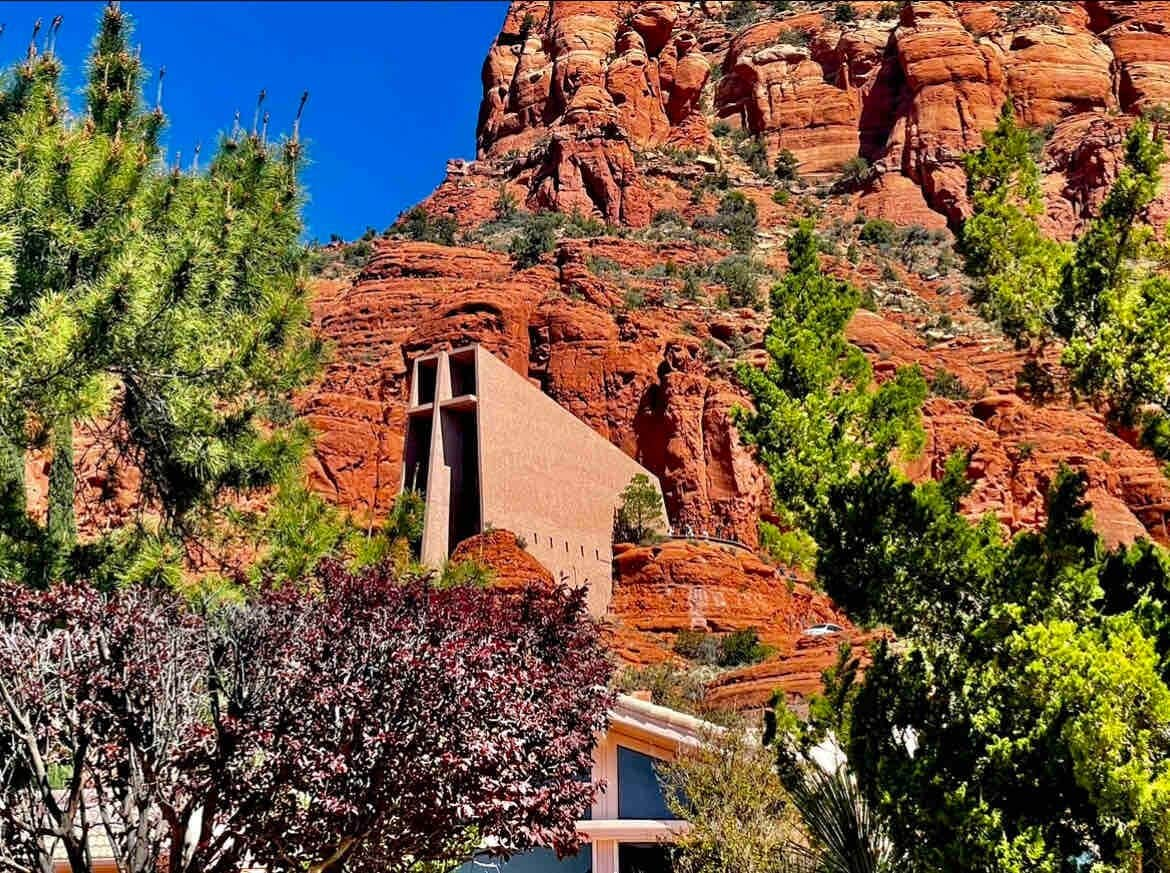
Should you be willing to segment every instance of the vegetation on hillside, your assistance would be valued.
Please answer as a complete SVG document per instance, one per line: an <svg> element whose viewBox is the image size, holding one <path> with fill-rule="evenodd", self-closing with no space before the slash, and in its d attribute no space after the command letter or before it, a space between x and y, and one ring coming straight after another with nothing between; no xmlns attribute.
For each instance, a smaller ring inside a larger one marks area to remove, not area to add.
<svg viewBox="0 0 1170 873"><path fill-rule="evenodd" d="M1006 106L995 129L985 136L985 147L968 157L966 163L975 214L964 224L962 239L968 271L979 280L984 310L1022 343L1043 343L1055 339L1065 343L1062 359L1075 391L1104 401L1116 422L1148 428L1150 445L1169 458L1170 448L1159 439L1160 421L1170 407L1170 278L1165 274L1163 248L1144 221L1144 211L1157 194L1166 157L1163 141L1143 118L1134 121L1125 141L1125 164L1097 213L1073 244L1064 244L1047 237L1037 224L1042 208L1033 134L1016 126L1010 107Z"/></svg>
<svg viewBox="0 0 1170 873"><path fill-rule="evenodd" d="M849 662L838 663L804 726L795 725L781 701L773 721L782 775L789 741L806 747L830 733L846 751L860 788L888 828L902 870L1158 870L1166 866L1170 815L1170 641L1165 616L1170 595L1170 557L1148 541L1108 551L1093 530L1084 474L1065 468L1052 480L1046 529L1009 538L993 517L970 522L958 510L969 489L966 454L952 456L941 481L913 485L899 474L895 450L919 447L918 408L926 393L921 374L906 372L868 391L869 367L842 334L857 294L821 273L807 228L789 241L790 273L774 290L766 369L740 368L756 409L738 416L739 427L772 474L778 507L816 542L816 573L825 590L854 620L890 626L904 639L898 647L882 644L862 682ZM973 263L998 263L1030 255L1003 240L1031 240L1039 251L1056 250L1030 231L1028 207L1010 198L983 198L966 239ZM1053 325L1107 323L1105 295L1077 293L1052 299ZM1074 253L1060 272L1064 288L1101 288L1100 259ZM1006 119L973 166L999 165L996 143L1015 156L1027 150ZM1106 203L1138 204L1150 195L1135 170L1122 176ZM1120 222L1095 247L1111 263L1131 209L1118 206L1100 220ZM1129 141L1130 160L1152 168L1145 132L1139 125Z"/></svg>

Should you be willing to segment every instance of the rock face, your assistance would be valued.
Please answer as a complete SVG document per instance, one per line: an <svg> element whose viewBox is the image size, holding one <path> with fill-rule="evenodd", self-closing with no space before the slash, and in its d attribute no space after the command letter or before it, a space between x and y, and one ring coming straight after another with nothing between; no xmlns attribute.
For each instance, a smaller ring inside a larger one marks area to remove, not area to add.
<svg viewBox="0 0 1170 873"><path fill-rule="evenodd" d="M464 540L456 548L451 557L452 562L473 560L490 568L494 575L492 584L500 587L513 588L535 583L550 585L555 584L552 575L545 567L525 550L522 543L513 532L501 529L495 529Z"/></svg>
<svg viewBox="0 0 1170 873"><path fill-rule="evenodd" d="M673 142L704 146L709 137L698 104L709 74L709 61L699 52L694 35L680 24L680 4L669 2L629 3L591 2L516 2L511 6L503 27L483 66L484 91L477 142L480 158L525 152L541 167L532 180L529 203L566 212L598 213L609 222L636 225L648 223L652 212L649 195L640 187L632 151Z"/></svg>
<svg viewBox="0 0 1170 873"><path fill-rule="evenodd" d="M316 301L316 319L335 352L321 382L301 405L319 435L311 465L314 486L341 504L377 518L400 488L407 393L407 361L432 348L479 342L522 374L536 379L550 396L659 476L673 524L756 543L756 521L768 503L768 482L739 441L730 422L730 409L747 402L731 381L706 369L699 337L684 332L683 326L703 318L698 307L634 312L611 308L621 289L587 271L585 259L602 258L637 270L668 260L684 264L699 257L693 246L670 244L653 247L602 239L564 242L556 254L557 265L514 271L507 257L483 250L384 240L351 287L323 290Z"/></svg>
<svg viewBox="0 0 1170 873"><path fill-rule="evenodd" d="M1124 138L1138 111L1158 116L1170 100L1170 2L914 2L897 5L856 2L857 21L835 22L832 4L794 4L784 13L760 2L754 20L727 20L745 5L715 2L584 2L515 0L484 64L477 161L448 163L447 178L423 205L431 213L455 217L462 246L384 239L356 278L319 284L313 315L334 353L322 379L299 403L319 434L310 470L314 487L354 513L378 521L401 485L408 366L415 357L434 348L479 342L660 478L673 529L740 541L747 550L686 541L618 550L608 638L617 656L636 665L671 659L674 634L696 628L716 633L756 626L778 657L722 675L709 689L716 705L762 707L777 686L798 697L814 692L841 639L805 637L801 629L823 620L841 624L857 653L874 638L853 628L825 597L753 556L760 519L772 519L770 483L735 431L732 410L748 402L735 377L735 365L762 362L765 316L722 299L715 267L732 253L687 225L714 211L724 188L741 190L759 209L760 239L755 255L775 276L786 267L783 245L793 221L812 215L825 235L851 249L866 217L920 226L936 235L930 265L911 269L895 255L862 246L856 257L823 256L824 267L873 294L874 310L859 310L847 331L884 380L901 364L918 364L932 378L945 374L958 387L926 403L927 450L906 469L913 478L937 477L951 452L968 451L973 489L963 509L972 517L992 513L1011 532L1043 525L1045 491L1061 462L1086 470L1096 525L1110 544L1146 536L1170 544L1170 483L1152 455L1062 388L1058 349L1033 361L977 316L965 280L941 250L969 209L962 161L1009 100L1021 120L1045 133L1040 161L1048 232L1069 239L1092 217L1120 168ZM534 267L514 269L496 220L501 188L528 210L581 214L612 226L605 236L561 239ZM470 539L456 552L491 564L501 584L519 584L542 570L506 530ZM795 154L803 180L783 196L743 158L748 135L757 139L770 165L783 149ZM853 190L832 196L817 188L860 155L872 168ZM1036 397L1018 381L1026 363L1054 377L1052 396ZM1165 183L1148 216L1157 227L1170 219L1170 164ZM101 472L83 478L98 489Z"/></svg>
<svg viewBox="0 0 1170 873"><path fill-rule="evenodd" d="M631 226L643 226L652 217L654 198L642 183L637 156L663 146L710 149L709 116L760 138L771 160L784 149L797 156L802 174L834 174L860 154L880 177L904 177L918 189L929 208L955 226L968 209L961 155L978 145L1006 100L1026 125L1078 128L1125 113L1131 116L1170 105L1170 7L1166 2L989 3L922 0L901 4L898 17L888 16L889 4L856 2L857 19L840 23L821 6L797 2L781 13L757 3L755 19L727 20L734 4L675 2L541 2L515 0L484 64L478 147L482 161L522 155L514 176L522 176L528 202L568 212L576 209ZM1061 175L1082 180L1093 177L1098 151L1057 149L1046 155ZM1050 213L1076 212L1102 190L1048 186ZM1059 230L1072 234L1078 226L1057 222Z"/></svg>
<svg viewBox="0 0 1170 873"><path fill-rule="evenodd" d="M848 621L825 596L814 591L806 584L742 550L695 541L681 540L650 546L620 546L615 549L615 581L611 615L625 626L669 642L678 631L693 630L717 633L755 627L763 641L781 647L793 647L805 627L828 621L851 627Z"/></svg>

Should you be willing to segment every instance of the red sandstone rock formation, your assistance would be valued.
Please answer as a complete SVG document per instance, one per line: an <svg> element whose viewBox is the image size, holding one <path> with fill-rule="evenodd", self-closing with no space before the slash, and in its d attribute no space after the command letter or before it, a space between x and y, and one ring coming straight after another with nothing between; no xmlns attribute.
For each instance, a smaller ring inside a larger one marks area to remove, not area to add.
<svg viewBox="0 0 1170 873"><path fill-rule="evenodd" d="M813 591L807 584L739 549L696 541L679 540L651 546L620 546L615 549L615 582L611 616L626 627L670 642L678 631L691 630L719 633L754 627L766 643L788 648L794 647L804 628L823 622L835 622L851 628L848 621L825 596Z"/></svg>
<svg viewBox="0 0 1170 873"><path fill-rule="evenodd" d="M747 402L727 378L707 371L701 359L700 338L683 333L682 324L705 318L699 307L636 312L609 309L621 295L581 265L586 252L646 268L667 258L683 265L700 257L696 249L675 244L648 246L603 239L565 242L557 254L561 267L543 266L516 273L505 256L478 250L385 240L352 286L317 299L316 317L333 350L333 358L320 384L301 405L319 435L310 471L316 487L341 504L363 513L384 511L400 485L406 397L406 360L430 348L480 342L522 374L536 378L549 395L660 476L672 522L756 542L756 520L767 505L767 481L734 434L729 418L731 407Z"/></svg>
<svg viewBox="0 0 1170 873"><path fill-rule="evenodd" d="M968 208L962 161L1009 99L1026 125L1050 126L1041 158L1048 231L1070 237L1091 217L1119 169L1123 138L1136 113L1170 103L1170 3L913 2L891 21L877 18L882 3L856 3L860 20L844 24L800 4L737 29L724 20L731 3L516 1L484 65L477 161L449 163L447 178L424 205L471 230L491 221L501 185L528 208L580 212L625 227L645 227L659 209L675 210L689 219L712 212L721 192L695 190L698 181L720 168L758 205L763 238L757 256L781 270L786 229L816 190L800 186L787 206L734 155L734 140L708 133L718 119L761 138L772 160L782 148L795 152L804 175L827 180L858 153L872 162L875 174L853 193L817 201L822 227L867 215L938 230L961 220ZM322 381L301 403L320 434L311 472L315 486L345 507L379 517L400 484L407 362L429 348L480 341L566 408L660 476L674 527L726 533L754 545L758 519L770 513L769 482L731 426L731 408L747 403L723 357L760 361L764 322L751 310L719 310L681 297L681 279L662 268L710 265L729 253L712 245L644 234L638 239L566 239L536 267L516 272L505 255L482 248L383 240L355 282L322 285L314 314L335 352ZM1087 469L1096 524L1111 544L1146 535L1170 543L1170 484L1151 455L1061 390L1040 404L1016 386L1026 356L978 318L956 273L920 277L897 266L896 298L856 316L848 331L885 379L902 363L954 374L967 399L932 398L925 407L928 451L907 471L918 478L937 474L951 451L971 451L969 515L992 513L1014 532L1043 523L1046 486L1062 461ZM801 624L827 619L845 623L828 602L753 558L680 543L622 551L617 558L611 646L627 662L670 660L673 633L692 626L720 631L754 625L780 649L780 659L730 673L711 688L714 702L761 706L776 685L806 695L835 656L836 643L800 638ZM506 582L531 571L502 531L473 541ZM829 257L826 265L867 289L891 284L868 255L856 265ZM1170 168L1162 195L1149 212L1156 225L1170 217ZM1059 378L1057 349L1041 361ZM620 277L596 268L616 263ZM870 638L849 629L858 646Z"/></svg>
<svg viewBox="0 0 1170 873"><path fill-rule="evenodd" d="M925 0L904 4L898 19L881 19L882 3L856 3L857 20L840 24L822 10L799 3L781 14L760 3L758 20L737 29L724 19L731 4L675 2L559 2L515 0L485 62L478 139L480 164L490 165L524 188L526 202L534 206L592 213L633 227L647 224L658 202L639 168L639 156L664 145L705 150L719 145L708 133L709 122L719 118L762 138L772 158L783 148L794 152L804 174L833 174L859 153L875 165L874 188L910 201L906 220L931 225L920 217L925 208L955 224L968 208L961 157L978 144L1006 99L1011 101L1022 121L1034 126L1092 125L1170 105L1170 6L1165 2L996 3ZM1055 228L1068 235L1109 180L1098 167L1116 161L1119 143L1107 136L1088 149L1053 148L1053 173L1074 181L1047 187ZM464 188L477 171L459 166L444 185ZM452 198L441 189L431 208L447 209ZM922 194L918 199L898 179L908 179Z"/></svg>
<svg viewBox="0 0 1170 873"><path fill-rule="evenodd" d="M455 562L474 560L490 568L494 572L493 584L500 587L513 588L533 583L553 584L554 580L550 572L525 550L515 534L504 529L495 529L470 538L459 544L450 558Z"/></svg>

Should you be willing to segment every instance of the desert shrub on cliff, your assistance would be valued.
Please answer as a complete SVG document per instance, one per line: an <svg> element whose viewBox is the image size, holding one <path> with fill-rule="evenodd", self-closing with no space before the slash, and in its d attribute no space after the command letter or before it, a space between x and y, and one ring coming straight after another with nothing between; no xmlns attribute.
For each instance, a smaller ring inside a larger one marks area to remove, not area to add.
<svg viewBox="0 0 1170 873"><path fill-rule="evenodd" d="M898 228L894 223L884 219L869 219L863 226L860 232L859 239L863 242L870 243L882 247L888 247L894 243L898 235Z"/></svg>
<svg viewBox="0 0 1170 873"><path fill-rule="evenodd" d="M0 423L1 466L0 575L41 583L78 574L173 580L186 549L209 549L225 537L226 514L207 512L230 493L252 493L298 471L309 434L292 414L292 393L316 373L321 348L309 327L298 175L304 156L296 137L273 146L261 132L230 132L203 171L163 167L158 141L165 119L161 106L146 108L141 98L143 67L130 42L130 21L115 3L105 8L88 66L83 109L70 111L61 86L62 65L56 54L32 52L4 79L0 123ZM92 541L79 544L73 514L78 488L74 444L83 421L113 435L115 468L134 468L138 477L114 477L112 488L126 487L138 504L130 522ZM51 484L47 524L34 524L25 512L24 455L36 446L48 450Z"/></svg>
<svg viewBox="0 0 1170 873"><path fill-rule="evenodd" d="M518 200L515 194L510 191L504 183L501 183L498 189L497 196L493 206L493 210L496 216L497 220L506 220L512 217L517 211L519 207Z"/></svg>
<svg viewBox="0 0 1170 873"><path fill-rule="evenodd" d="M754 663L764 660L773 652L772 648L761 643L756 628L746 628L723 634L714 634L696 630L681 631L674 637L673 650L684 658L708 666L733 667Z"/></svg>
<svg viewBox="0 0 1170 873"><path fill-rule="evenodd" d="M734 248L742 252L749 252L755 245L758 222L758 211L755 203L741 191L733 191L724 195L715 214L696 218L692 225L698 230L713 230L725 234Z"/></svg>
<svg viewBox="0 0 1170 873"><path fill-rule="evenodd" d="M939 368L934 374L930 381L930 386L931 393L937 396L957 401L967 400L971 394L963 383L955 374L944 368Z"/></svg>
<svg viewBox="0 0 1170 873"><path fill-rule="evenodd" d="M534 266L540 262L542 256L553 251L556 241L557 215L549 213L532 215L528 214L518 235L513 238L508 250L516 269L524 269Z"/></svg>
<svg viewBox="0 0 1170 873"><path fill-rule="evenodd" d="M773 169L774 175L779 182L787 183L799 180L799 162L794 153L788 149L782 149L778 154Z"/></svg>
<svg viewBox="0 0 1170 873"><path fill-rule="evenodd" d="M871 178L873 171L867 159L859 155L848 159L843 165L834 187L848 190L855 189L866 183Z"/></svg>
<svg viewBox="0 0 1170 873"><path fill-rule="evenodd" d="M709 670L684 669L675 663L668 661L641 667L628 666L616 674L613 681L614 690L624 693L639 691L649 692L653 703L683 712L710 717L711 711L706 703L706 682L714 673Z"/></svg>
<svg viewBox="0 0 1170 873"><path fill-rule="evenodd" d="M773 171L769 161L767 149L762 139L758 136L747 136L736 146L736 153L759 178L768 179L773 178Z"/></svg>
<svg viewBox="0 0 1170 873"><path fill-rule="evenodd" d="M1052 25L1059 24L1060 20L1059 12L1051 4L1032 0L1023 0L1010 6L1004 14L1005 21L1011 26L1028 26L1038 24L1047 24Z"/></svg>
<svg viewBox="0 0 1170 873"><path fill-rule="evenodd" d="M810 43L812 38L809 32L798 29L786 29L780 31L777 37L778 43L796 46L806 46Z"/></svg>
<svg viewBox="0 0 1170 873"><path fill-rule="evenodd" d="M450 216L433 217L423 206L416 206L407 212L391 229L392 234L419 241L435 243L454 247L457 224L454 218Z"/></svg>
<svg viewBox="0 0 1170 873"><path fill-rule="evenodd" d="M762 278L767 275L767 266L748 255L731 255L712 266L709 277L725 287L730 306L758 308L761 304L759 285Z"/></svg>
<svg viewBox="0 0 1170 873"><path fill-rule="evenodd" d="M838 23L850 23L854 21L859 17L856 9L852 3L848 2L841 2L836 4L833 15L833 20Z"/></svg>
<svg viewBox="0 0 1170 873"><path fill-rule="evenodd" d="M757 21L760 17L760 11L757 4L754 0L735 0L725 13L724 20L728 27L735 29L745 27Z"/></svg>

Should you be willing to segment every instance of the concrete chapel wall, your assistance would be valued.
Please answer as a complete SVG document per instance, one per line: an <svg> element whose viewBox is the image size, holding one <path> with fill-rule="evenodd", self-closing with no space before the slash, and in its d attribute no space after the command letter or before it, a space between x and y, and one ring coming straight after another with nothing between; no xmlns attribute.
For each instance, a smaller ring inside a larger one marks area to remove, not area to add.
<svg viewBox="0 0 1170 873"><path fill-rule="evenodd" d="M537 387L478 345L423 357L415 362L406 456L426 455L426 522L422 548L422 561L436 566L444 562L467 529L458 519L475 515L472 507L450 505L478 497L478 528L492 527L510 530L527 543L527 550L559 580L588 589L590 611L604 616L612 596L612 523L620 492L636 474L646 474L660 492L656 477L540 391ZM477 444L478 471L473 471L458 446ZM404 470L403 487L411 487L415 472ZM424 448L416 443L429 434L431 444ZM453 427L456 410L462 425Z"/></svg>

